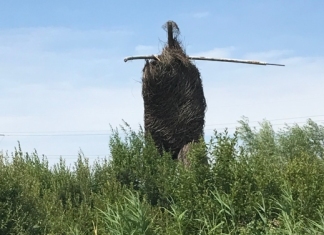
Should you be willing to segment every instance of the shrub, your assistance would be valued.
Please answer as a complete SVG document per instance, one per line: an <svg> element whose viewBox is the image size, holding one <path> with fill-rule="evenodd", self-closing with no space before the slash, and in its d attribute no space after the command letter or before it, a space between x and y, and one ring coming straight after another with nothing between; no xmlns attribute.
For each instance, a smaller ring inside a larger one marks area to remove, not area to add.
<svg viewBox="0 0 324 235"><path fill-rule="evenodd" d="M151 138L146 136L141 128L137 133L126 124L121 128L122 134L114 129L110 142L110 158L99 160L90 166L87 158L81 153L73 167L67 167L63 159L53 166L49 166L45 157L39 157L36 151L31 154L21 152L20 144L12 156L0 155L0 234L232 234L310 234L323 233L324 186L320 180L324 175L323 151L324 135L324 128L309 120L306 125L287 127L279 131L275 132L269 122L262 122L259 129L251 128L247 119L243 119L238 129L231 135L227 130L221 133L215 132L209 143L202 141L192 144L188 157L190 164L186 165L173 159L169 153L160 154ZM209 160L208 165L204 161L207 156Z"/></svg>

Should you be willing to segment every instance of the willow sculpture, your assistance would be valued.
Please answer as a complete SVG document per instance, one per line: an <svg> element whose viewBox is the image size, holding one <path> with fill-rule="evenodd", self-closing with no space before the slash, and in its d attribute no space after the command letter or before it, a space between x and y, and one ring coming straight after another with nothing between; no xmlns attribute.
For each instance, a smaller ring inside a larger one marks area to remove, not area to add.
<svg viewBox="0 0 324 235"><path fill-rule="evenodd" d="M167 151L171 153L173 159L180 159L187 163L186 155L190 148L190 143L199 141L201 137L203 139L205 118L206 104L200 72L190 60L206 60L264 65L279 65L277 64L270 64L262 62L198 57L191 57L187 56L178 38L180 31L176 23L172 21L168 21L163 27L167 31L168 37L168 42L164 47L160 55L130 57L125 58L125 62L129 60L138 59L145 59L146 61L143 71L142 82L142 93L144 104L144 124L145 132L151 136L160 152Z"/></svg>

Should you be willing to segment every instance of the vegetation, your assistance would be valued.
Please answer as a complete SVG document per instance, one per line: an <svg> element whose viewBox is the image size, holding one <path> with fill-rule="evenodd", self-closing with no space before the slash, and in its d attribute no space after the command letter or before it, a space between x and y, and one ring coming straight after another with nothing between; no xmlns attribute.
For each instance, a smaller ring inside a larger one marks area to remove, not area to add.
<svg viewBox="0 0 324 235"><path fill-rule="evenodd" d="M120 129L127 134L123 139L116 129L110 139L110 160L104 159L90 165L86 157L81 154L73 167L67 167L63 160L51 167L45 158L38 156L37 152L31 154L23 153L20 147L10 156L0 156L0 234L117 234L151 235L155 234L324 234L324 152L324 128L310 120L303 126L287 127L276 133L269 122L262 122L258 130L250 128L247 120L242 120L236 132L231 136L227 131L216 133L208 143L202 141L194 146L189 155L190 165L186 167L175 161L166 152L161 158L151 139L145 139L143 131L134 132L126 125ZM200 164L206 153L209 157L210 165Z"/></svg>

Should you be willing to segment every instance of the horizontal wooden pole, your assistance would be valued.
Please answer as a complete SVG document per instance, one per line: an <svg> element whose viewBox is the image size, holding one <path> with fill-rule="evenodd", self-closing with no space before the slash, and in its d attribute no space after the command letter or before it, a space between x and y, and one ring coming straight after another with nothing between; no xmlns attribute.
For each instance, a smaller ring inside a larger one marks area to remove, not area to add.
<svg viewBox="0 0 324 235"><path fill-rule="evenodd" d="M232 59L222 58L218 58L200 57L196 57L188 56L188 59L193 60L215 61L220 62L242 63L247 64L262 65L281 66L286 66L282 64L280 64L270 63L257 61L247 60ZM157 55L139 55L141 56L136 56L126 57L124 60L124 62L126 62L130 60L144 59L148 60L149 59L158 59L159 56Z"/></svg>

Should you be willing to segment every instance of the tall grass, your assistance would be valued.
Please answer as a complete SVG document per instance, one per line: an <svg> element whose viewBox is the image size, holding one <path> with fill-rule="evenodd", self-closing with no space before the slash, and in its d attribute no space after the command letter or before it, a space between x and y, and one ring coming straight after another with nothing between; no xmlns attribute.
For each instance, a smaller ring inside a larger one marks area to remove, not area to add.
<svg viewBox="0 0 324 235"><path fill-rule="evenodd" d="M74 166L68 167L62 158L55 166L50 166L45 158L35 153L23 153L20 146L10 155L0 155L0 234L135 234L299 234L324 234L324 185L321 181L324 177L324 128L309 120L307 125L288 127L275 132L269 122L263 122L258 129L251 128L247 120L243 119L234 134L216 132L209 142L202 141L194 145L188 156L190 163L187 167L173 160L167 152L160 156L151 139L145 137L142 129L135 133L126 123L121 129L124 135L120 135L118 130L114 130L110 143L110 160L102 159L90 165L87 159L81 152ZM207 154L209 161L208 165L201 163Z"/></svg>

